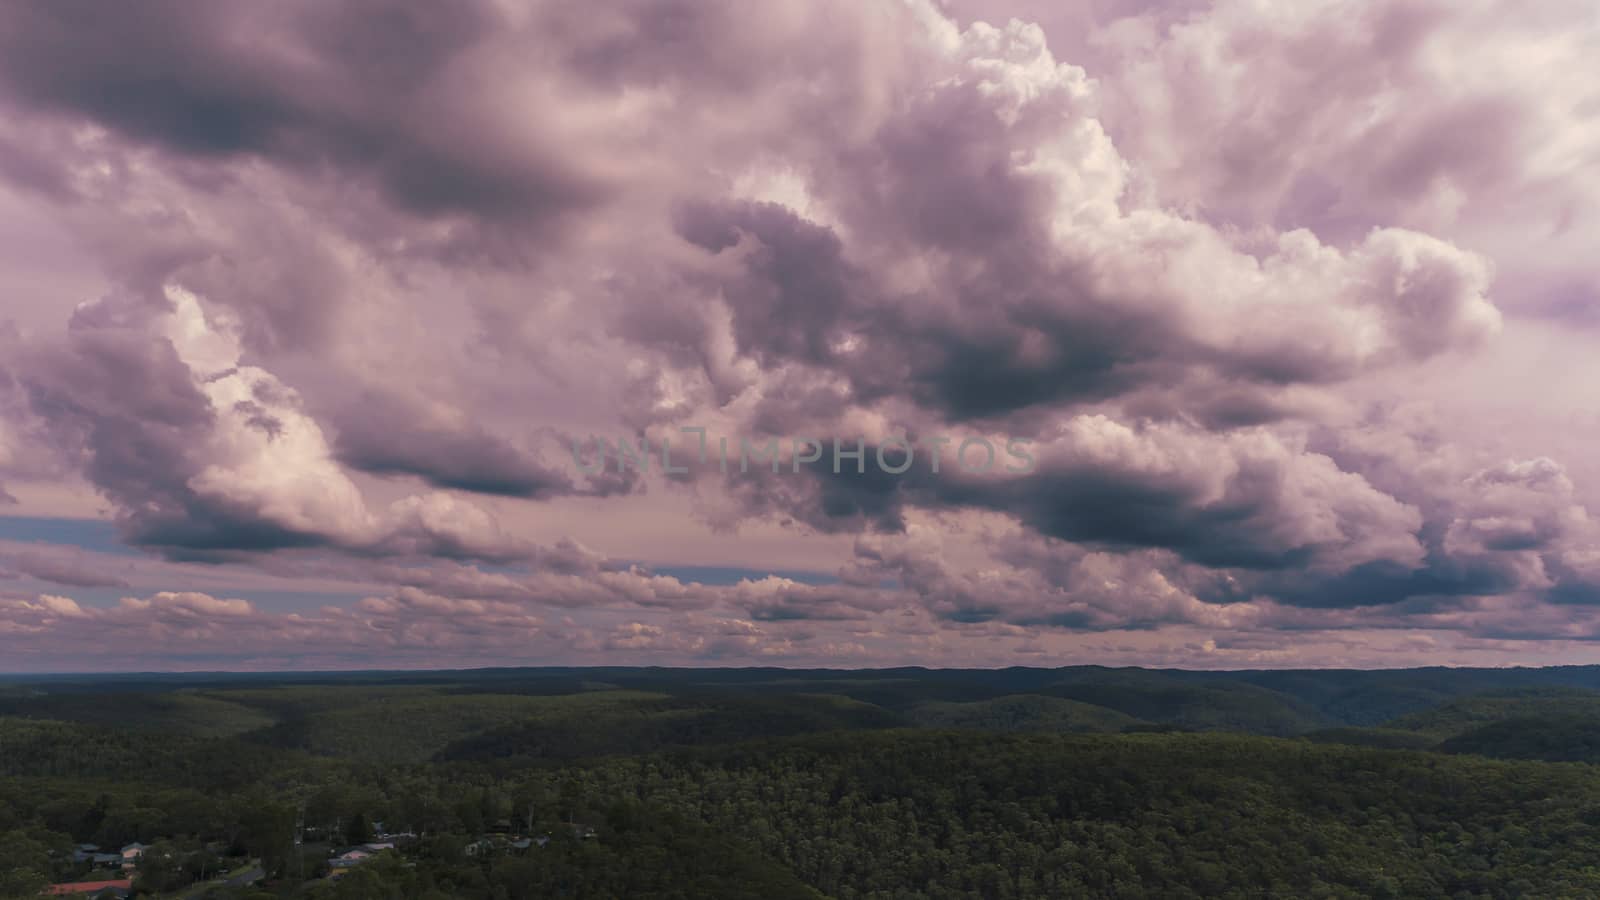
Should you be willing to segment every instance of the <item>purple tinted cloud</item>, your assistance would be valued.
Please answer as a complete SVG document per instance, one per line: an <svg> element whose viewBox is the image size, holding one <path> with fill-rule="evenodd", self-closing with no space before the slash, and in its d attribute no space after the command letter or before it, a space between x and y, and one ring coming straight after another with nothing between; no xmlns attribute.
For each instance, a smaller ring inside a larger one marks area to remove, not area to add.
<svg viewBox="0 0 1600 900"><path fill-rule="evenodd" d="M1252 3L1117 4L1078 13L1025 2L752 4L620 0L595 7L477 2L439 12L356 3L17 7L0 16L0 217L52 222L71 257L0 262L67 270L93 290L7 278L18 324L0 327L0 504L24 516L104 517L151 560L135 573L50 546L4 557L7 570L64 592L0 595L0 647L159 633L151 654L266 665L494 659L999 662L1045 653L1130 661L1262 664L1516 659L1537 641L1580 658L1596 632L1600 536L1587 508L1599 471L1569 453L1577 384L1521 384L1518 359L1582 357L1593 340L1571 298L1593 283L1600 97L1551 73L1590 58L1600 35L1578 3L1525 16L1508 5L1310 4L1266 18ZM756 441L799 435L877 446L935 435L1025 439L1039 462L1030 472L770 470L582 473L568 451L584 435L689 447L683 428ZM773 576L706 585L623 559L674 567L836 573L824 584ZM304 617L250 596L311 584L357 600ZM1478 399L1450 385L1495 371L1503 394ZM1523 425L1495 432L1478 423L1504 407Z"/></svg>

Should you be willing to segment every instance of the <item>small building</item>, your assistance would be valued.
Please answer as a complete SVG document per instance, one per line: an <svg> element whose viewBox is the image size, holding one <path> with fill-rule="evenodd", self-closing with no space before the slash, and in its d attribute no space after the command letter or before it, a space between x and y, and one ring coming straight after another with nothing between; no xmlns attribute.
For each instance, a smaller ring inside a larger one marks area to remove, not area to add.
<svg viewBox="0 0 1600 900"><path fill-rule="evenodd" d="M120 862L123 858L120 853L113 852L109 853L100 853L98 845L89 843L75 845L72 856L74 862L80 863L87 862L97 865L110 863L114 864Z"/></svg>
<svg viewBox="0 0 1600 900"><path fill-rule="evenodd" d="M373 855L373 851L362 847L354 847L341 851L337 851L329 863L330 867L337 869L353 866L365 861Z"/></svg>
<svg viewBox="0 0 1600 900"><path fill-rule="evenodd" d="M141 857L148 846L139 842L133 842L123 847L121 851L121 856L124 862L132 862L136 861Z"/></svg>

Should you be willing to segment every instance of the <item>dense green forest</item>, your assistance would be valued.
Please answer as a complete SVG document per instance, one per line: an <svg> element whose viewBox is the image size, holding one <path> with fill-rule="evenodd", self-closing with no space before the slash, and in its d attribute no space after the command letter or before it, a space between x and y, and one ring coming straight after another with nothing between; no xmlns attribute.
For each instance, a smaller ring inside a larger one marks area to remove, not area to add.
<svg viewBox="0 0 1600 900"><path fill-rule="evenodd" d="M1600 897L1600 694L1600 669L1211 672L1081 669L813 671L780 670L542 669L423 673L13 678L0 682L0 896L35 896L49 883L131 877L140 896L241 898L592 898L1461 897ZM87 855L147 844L133 870Z"/></svg>

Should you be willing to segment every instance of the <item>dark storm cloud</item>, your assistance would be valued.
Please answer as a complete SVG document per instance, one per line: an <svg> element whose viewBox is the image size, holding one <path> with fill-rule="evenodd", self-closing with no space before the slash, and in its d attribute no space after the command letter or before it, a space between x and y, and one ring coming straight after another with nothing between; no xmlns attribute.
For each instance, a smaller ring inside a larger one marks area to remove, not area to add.
<svg viewBox="0 0 1600 900"><path fill-rule="evenodd" d="M1031 274L998 263L966 279L947 284L948 295L892 297L845 257L842 241L829 229L804 220L791 210L771 204L696 206L679 217L682 236L712 254L732 253L740 238L739 277L717 285L730 307L740 348L773 364L796 361L847 375L858 401L870 402L904 393L953 421L992 416L1046 404L1102 400L1147 381L1177 379L1184 351L1178 338L1162 338L1169 330L1159 319L1108 307L1064 308L1053 303L1074 293L1070 272L1047 269Z"/></svg>
<svg viewBox="0 0 1600 900"><path fill-rule="evenodd" d="M468 424L460 428L433 427L425 422L419 410L397 396L368 393L337 417L337 451L341 462L353 468L379 475L414 475L438 487L488 494L543 499L575 493L577 489L568 474L559 467L547 465L479 425Z"/></svg>
<svg viewBox="0 0 1600 900"><path fill-rule="evenodd" d="M1101 417L1083 417L1050 442L1018 444L1018 449L1036 458L1037 470L1025 473L1003 438L982 437L995 452L995 461L986 468L982 444L974 444L967 467L954 457L964 438L956 437L942 450L940 471L934 474L924 436L910 439L919 448L908 471L892 475L876 465L877 445L864 443L865 473L846 460L835 473L831 438L823 437L823 459L794 471L786 464L778 474L756 467L732 480L730 487L751 512L788 515L822 531L902 532L910 509L994 511L1013 517L1038 534L1067 543L1119 551L1162 549L1200 566L1257 571L1315 571L1317 579L1357 565L1387 563L1408 578L1423 552L1414 535L1421 521L1416 511L1373 487L1359 475L1339 470L1327 456L1307 455L1260 432L1218 436L1198 429L1170 426L1132 429ZM885 444L891 461L898 460L898 446ZM853 450L857 441L840 437L840 446Z"/></svg>
<svg viewBox="0 0 1600 900"><path fill-rule="evenodd" d="M1442 599L1487 595L1516 590L1522 586L1518 578L1479 563L1459 561L1431 553L1419 569L1384 561L1365 563L1341 574L1312 576L1292 571L1275 572L1246 580L1251 589L1288 605L1324 609L1343 609L1394 605L1418 598ZM1226 602L1236 591L1200 591L1196 595L1209 602Z"/></svg>
<svg viewBox="0 0 1600 900"><path fill-rule="evenodd" d="M684 239L714 255L731 249L746 235L753 243L740 258L744 277L718 285L733 312L735 333L741 345L763 358L775 361L794 359L816 364L830 363L835 356L831 343L849 333L871 325L871 281L844 262L842 243L831 230L805 220L787 208L770 202L712 206L703 204L684 207L677 217L677 230Z"/></svg>
<svg viewBox="0 0 1600 900"><path fill-rule="evenodd" d="M1011 217L980 230L929 231L935 211L903 219L916 191L881 197L882 207L864 207L852 184L853 247L833 231L774 204L698 205L679 214L679 234L720 262L714 285L729 307L739 348L771 366L794 362L846 377L859 404L905 395L947 422L1092 403L1144 391L1151 410L1163 391L1181 396L1191 381L1207 381L1225 397L1199 406L1201 418L1225 427L1234 420L1258 423L1289 414L1291 407L1273 394L1297 385L1320 386L1350 379L1365 367L1432 356L1478 339L1498 321L1482 298L1486 278L1480 264L1446 246L1397 233L1375 232L1345 262L1346 295L1331 294L1319 314L1377 314L1390 345L1377 354L1348 337L1281 330L1270 318L1208 323L1210 295L1230 290L1226 284L1134 284L1108 279L1103 263L1084 260L1036 235L1047 224L1037 198L1053 190L1049 184L1030 185L1016 197ZM1010 206L1012 194L988 183L1004 171L998 161L974 171L927 171L924 193L960 194L964 180L991 205ZM939 274L932 285L906 294L886 287L865 267L867 262L929 266ZM1219 265L1236 265L1243 260L1191 230L1178 230L1168 251L1220 256ZM1288 244L1273 263L1289 291L1306 249ZM871 172L916 172L921 158L869 160ZM1112 250L1137 256L1148 250L1132 244ZM1221 328L1239 329L1223 341L1210 331ZM1024 235L994 243L1011 230ZM968 221L952 211L945 218Z"/></svg>
<svg viewBox="0 0 1600 900"><path fill-rule="evenodd" d="M595 203L605 188L550 146L490 128L468 78L454 81L451 66L502 23L487 4L465 3L445 7L350 4L151 3L133 7L70 2L9 8L0 20L0 81L17 100L38 111L80 116L183 157L202 159L252 155L313 175L324 167L371 178L396 207L424 216L454 213L535 222ZM462 127L475 130L474 140L459 140Z"/></svg>

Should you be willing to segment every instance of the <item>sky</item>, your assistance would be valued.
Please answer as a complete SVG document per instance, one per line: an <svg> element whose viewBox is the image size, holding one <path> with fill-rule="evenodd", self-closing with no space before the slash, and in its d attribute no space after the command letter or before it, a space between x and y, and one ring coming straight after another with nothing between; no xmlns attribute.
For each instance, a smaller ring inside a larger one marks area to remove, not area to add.
<svg viewBox="0 0 1600 900"><path fill-rule="evenodd" d="M567 665L1364 667L1600 663L1600 323L1600 11L1588 0L1214 0L699 0L101 3L61 0L0 10L0 671L182 671ZM777 463L739 456L775 442Z"/></svg>

